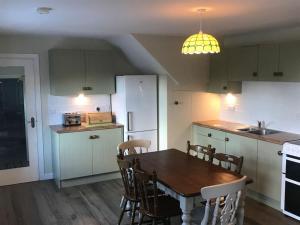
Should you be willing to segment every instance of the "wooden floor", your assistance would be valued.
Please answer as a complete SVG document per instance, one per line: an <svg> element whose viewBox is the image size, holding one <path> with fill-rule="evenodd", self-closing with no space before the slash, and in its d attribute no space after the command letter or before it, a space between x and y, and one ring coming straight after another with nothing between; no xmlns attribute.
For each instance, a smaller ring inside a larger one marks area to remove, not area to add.
<svg viewBox="0 0 300 225"><path fill-rule="evenodd" d="M58 191L52 181L46 181L22 184L3 187L0 187L0 225L100 225L116 225L120 210L119 206L122 190L122 185L120 180L114 180L68 188ZM284 216L280 212L259 203L251 199L247 199L246 204L246 212L245 225L299 225L300 223L290 218ZM180 225L179 218L174 218L171 224ZM125 225L128 221L124 220Z"/></svg>

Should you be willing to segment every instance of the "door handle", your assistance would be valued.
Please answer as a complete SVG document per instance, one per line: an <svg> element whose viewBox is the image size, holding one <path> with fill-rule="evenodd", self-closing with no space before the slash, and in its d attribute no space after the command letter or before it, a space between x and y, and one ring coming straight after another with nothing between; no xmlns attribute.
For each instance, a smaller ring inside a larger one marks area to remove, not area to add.
<svg viewBox="0 0 300 225"><path fill-rule="evenodd" d="M132 112L127 112L127 129L128 131L132 131Z"/></svg>
<svg viewBox="0 0 300 225"><path fill-rule="evenodd" d="M226 136L225 141L228 142L229 140L228 136L227 138Z"/></svg>
<svg viewBox="0 0 300 225"><path fill-rule="evenodd" d="M34 128L35 128L35 118L33 117L31 117L30 121L27 123L30 123L31 127Z"/></svg>

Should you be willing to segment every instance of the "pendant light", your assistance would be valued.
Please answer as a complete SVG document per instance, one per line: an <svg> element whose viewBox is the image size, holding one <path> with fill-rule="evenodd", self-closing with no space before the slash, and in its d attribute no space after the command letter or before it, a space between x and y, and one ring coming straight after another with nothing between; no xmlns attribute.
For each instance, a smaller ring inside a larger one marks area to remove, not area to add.
<svg viewBox="0 0 300 225"><path fill-rule="evenodd" d="M208 10L204 8L202 8L197 10L200 14L200 29L199 33L195 34L192 35L187 38L183 44L182 50L182 54L208 54L219 53L220 51L220 47L218 42L216 38L209 34L203 33L202 30L202 13L204 13Z"/></svg>

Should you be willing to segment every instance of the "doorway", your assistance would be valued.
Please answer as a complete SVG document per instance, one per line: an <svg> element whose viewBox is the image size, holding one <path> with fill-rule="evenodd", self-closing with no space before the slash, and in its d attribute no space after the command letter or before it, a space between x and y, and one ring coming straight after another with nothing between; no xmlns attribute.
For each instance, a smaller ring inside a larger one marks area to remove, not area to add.
<svg viewBox="0 0 300 225"><path fill-rule="evenodd" d="M3 55L0 54L0 186L26 182L35 181L39 179L39 150L42 151L41 118L40 91L39 86L38 61L37 55L17 55L13 54Z"/></svg>

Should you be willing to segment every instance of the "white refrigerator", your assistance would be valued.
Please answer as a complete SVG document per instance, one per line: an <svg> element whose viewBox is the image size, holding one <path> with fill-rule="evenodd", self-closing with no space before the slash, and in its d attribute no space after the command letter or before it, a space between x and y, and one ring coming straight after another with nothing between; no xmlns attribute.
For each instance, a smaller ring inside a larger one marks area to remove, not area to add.
<svg viewBox="0 0 300 225"><path fill-rule="evenodd" d="M116 118L116 122L124 125L124 141L136 139L144 139L151 140L151 146L149 151L157 151L158 147L157 136L158 136L157 127L157 113L158 115L157 106L157 75L125 75L123 76L116 76L116 94L112 94L112 111Z"/></svg>

